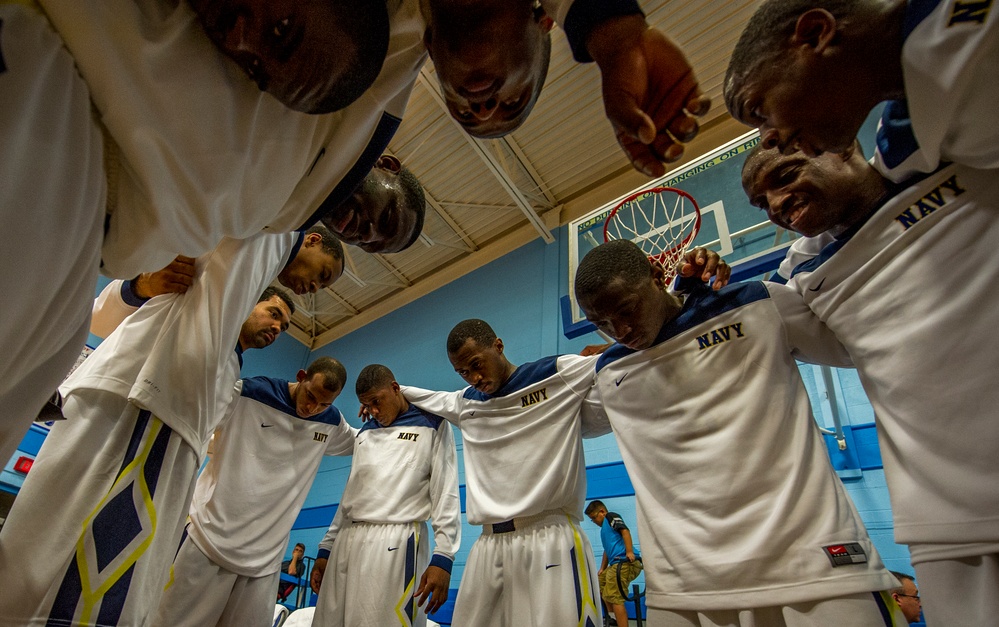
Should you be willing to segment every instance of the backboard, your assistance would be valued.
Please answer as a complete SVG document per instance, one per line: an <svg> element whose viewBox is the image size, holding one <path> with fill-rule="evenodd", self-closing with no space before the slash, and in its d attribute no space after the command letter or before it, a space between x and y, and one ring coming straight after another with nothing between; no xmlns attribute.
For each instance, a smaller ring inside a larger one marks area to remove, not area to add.
<svg viewBox="0 0 999 627"><path fill-rule="evenodd" d="M759 142L759 133L754 130L642 187L649 188L660 186L678 188L692 195L700 205L702 216L701 229L691 246L708 247L718 252L732 266L744 259L763 255L776 248L783 248L798 235L786 231L771 223L764 212L750 205L741 186L741 169L747 153ZM585 319L578 307L572 288L578 263L587 252L603 242L603 225L611 210L631 193L626 194L582 217L569 223L569 281L571 324L580 323Z"/></svg>

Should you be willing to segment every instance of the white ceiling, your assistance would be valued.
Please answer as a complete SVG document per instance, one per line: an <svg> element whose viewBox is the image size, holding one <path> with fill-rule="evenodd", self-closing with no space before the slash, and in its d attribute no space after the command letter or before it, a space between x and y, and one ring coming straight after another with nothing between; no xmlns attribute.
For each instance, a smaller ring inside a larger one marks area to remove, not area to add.
<svg viewBox="0 0 999 627"><path fill-rule="evenodd" d="M550 231L648 182L646 177L633 170L617 144L603 112L598 70L594 64L577 64L572 58L562 32L555 30L548 81L529 119L519 130L500 140L477 140L467 136L449 116L439 93L432 63L425 65L412 95L405 117L389 148L419 179L424 187L428 204L423 238L405 252L376 256L348 246L348 270L333 286L316 294L296 298L298 307L289 334L314 350L540 237L551 241ZM687 146L684 161L694 159L747 131L726 113L721 96L721 85L732 47L760 0L643 0L648 21L668 34L684 49L704 91L712 97L712 109L702 120L699 136Z"/></svg>

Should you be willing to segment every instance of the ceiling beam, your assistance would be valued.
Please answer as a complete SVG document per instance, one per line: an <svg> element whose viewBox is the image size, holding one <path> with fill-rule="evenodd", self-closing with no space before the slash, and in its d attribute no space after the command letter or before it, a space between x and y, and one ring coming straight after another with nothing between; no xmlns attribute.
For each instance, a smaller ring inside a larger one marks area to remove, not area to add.
<svg viewBox="0 0 999 627"><path fill-rule="evenodd" d="M420 72L418 81L438 105L446 117L454 126L504 190L513 199L514 203L527 218L529 222L546 243L555 242L554 237L540 216L493 155L485 150L479 141L469 135L459 123L452 118L443 98L433 81L428 77L426 65Z"/></svg>
<svg viewBox="0 0 999 627"><path fill-rule="evenodd" d="M313 346L314 350L344 336L405 305L410 303L459 278L511 252L535 239L536 234L530 225L524 224L495 240L476 252L457 259L453 263L437 268L434 272L423 277L413 284L410 288L396 292L367 308L358 315L334 326L327 332L316 338ZM551 210L541 216L548 228L555 228L558 224L559 210Z"/></svg>

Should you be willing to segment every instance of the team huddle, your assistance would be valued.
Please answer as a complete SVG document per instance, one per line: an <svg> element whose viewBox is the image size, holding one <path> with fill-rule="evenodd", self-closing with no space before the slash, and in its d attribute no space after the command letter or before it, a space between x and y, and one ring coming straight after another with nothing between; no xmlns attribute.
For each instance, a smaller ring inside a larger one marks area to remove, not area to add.
<svg viewBox="0 0 999 627"><path fill-rule="evenodd" d="M295 300L273 282L302 296L332 285L344 271L344 244L387 255L410 247L422 233L425 201L418 179L387 150L424 62L431 57L450 115L473 137L499 137L518 129L534 107L546 78L553 25L560 24L576 61L600 67L605 112L633 167L655 177L679 157L709 105L680 49L647 22L636 0L218 0L136 0L126 3L0 2L0 113L4 327L0 334L0 458L7 459L49 398L61 411L0 533L0 625L269 625L287 539L325 455L352 456L349 479L309 580L318 597L314 625L419 626L448 600L452 565L462 537L455 427L463 440L466 522L482 527L462 574L451 620L459 627L600 626L602 575L581 525L587 488L582 439L613 433L635 490L650 624L655 627L895 625L914 618L888 592L900 583L885 567L826 453L795 360L856 368L874 410L898 542L908 545L930 625L988 625L999 615L999 389L977 382L994 367L992 286L999 276L987 245L999 241L999 126L996 116L999 27L990 2L877 0L764 0L734 49L723 87L729 113L762 133L741 172L747 199L780 227L802 234L777 280L728 284L727 266L706 250L691 251L678 269L664 268L626 239L597 246L580 262L573 287L585 317L616 342L597 356L558 355L515 366L488 322L465 319L441 343L466 388L448 393L409 386L378 362L361 370L354 386L365 422L352 428L333 404L349 381L341 362L322 356L292 378L240 377L243 351L268 347L290 325ZM873 160L866 162L855 136L871 108L886 100ZM89 330L106 339L68 378ZM586 509L594 523L622 528L615 514ZM94 302L98 272L114 279Z"/></svg>

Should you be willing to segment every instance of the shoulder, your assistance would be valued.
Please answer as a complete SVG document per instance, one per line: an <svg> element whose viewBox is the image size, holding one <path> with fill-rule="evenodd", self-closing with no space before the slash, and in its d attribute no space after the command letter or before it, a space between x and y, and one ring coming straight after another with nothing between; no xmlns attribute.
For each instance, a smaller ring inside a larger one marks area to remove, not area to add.
<svg viewBox="0 0 999 627"><path fill-rule="evenodd" d="M289 405L290 396L288 389L288 381L263 376L242 378L241 396L267 404L279 403L284 406Z"/></svg>
<svg viewBox="0 0 999 627"><path fill-rule="evenodd" d="M608 512L605 519L608 523L611 528L615 530L620 531L628 528L622 517L618 514L613 512Z"/></svg>

